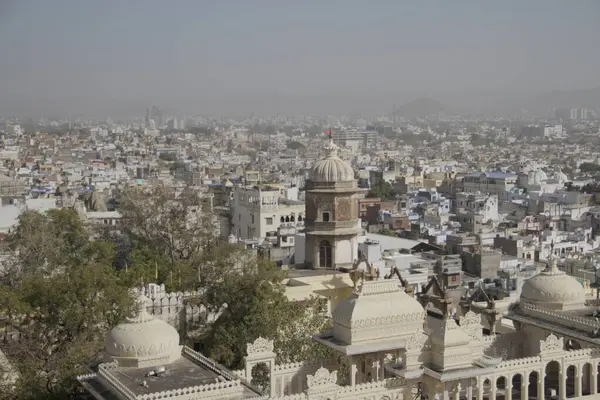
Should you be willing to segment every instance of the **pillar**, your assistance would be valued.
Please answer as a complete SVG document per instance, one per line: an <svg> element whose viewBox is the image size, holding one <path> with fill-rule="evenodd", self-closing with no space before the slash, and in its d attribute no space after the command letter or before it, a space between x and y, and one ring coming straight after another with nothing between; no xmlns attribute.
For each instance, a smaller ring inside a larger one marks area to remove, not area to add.
<svg viewBox="0 0 600 400"><path fill-rule="evenodd" d="M565 399L567 398L566 393L566 384L567 376L566 372L564 372L565 369L564 366L559 374L559 386L558 390L559 392L558 394L560 399Z"/></svg>
<svg viewBox="0 0 600 400"><path fill-rule="evenodd" d="M593 362L591 367L590 370L590 394L596 394L597 392L597 376L598 372L597 361Z"/></svg>
<svg viewBox="0 0 600 400"><path fill-rule="evenodd" d="M452 400L460 400L460 393L462 389L461 384L459 381L454 388L452 394Z"/></svg>
<svg viewBox="0 0 600 400"><path fill-rule="evenodd" d="M473 396L473 391L472 382L470 382L469 386L467 388L467 398L468 400L472 400Z"/></svg>
<svg viewBox="0 0 600 400"><path fill-rule="evenodd" d="M318 238L315 238L315 243L313 247L313 259L312 268L314 269L319 268L319 242Z"/></svg>
<svg viewBox="0 0 600 400"><path fill-rule="evenodd" d="M545 395L545 389L544 384L545 372L546 371L542 370L538 372L538 387L537 389L539 399L543 399Z"/></svg>
<svg viewBox="0 0 600 400"><path fill-rule="evenodd" d="M332 240L331 247L332 245L331 250L332 254L331 255L332 261L331 265L333 269L337 269L336 264L337 264L336 260L337 246L337 241L335 238Z"/></svg>
<svg viewBox="0 0 600 400"><path fill-rule="evenodd" d="M575 367L574 382L574 397L578 397L582 396L582 375L583 377L582 370L583 366L581 365L576 365Z"/></svg>
<svg viewBox="0 0 600 400"><path fill-rule="evenodd" d="M350 356L349 358L350 366L350 386L353 387L356 385L356 379L357 371L356 360L354 356Z"/></svg>
<svg viewBox="0 0 600 400"><path fill-rule="evenodd" d="M492 382L490 387L489 396L489 400L495 400L496 398L496 386L494 382Z"/></svg>
<svg viewBox="0 0 600 400"><path fill-rule="evenodd" d="M512 379L506 381L505 392L505 400L512 400Z"/></svg>
<svg viewBox="0 0 600 400"><path fill-rule="evenodd" d="M480 377L478 378L477 389L477 400L483 400L484 390L484 378Z"/></svg>
<svg viewBox="0 0 600 400"><path fill-rule="evenodd" d="M528 400L529 380L529 372L526 372L522 374L523 377L521 383L521 397L520 395L521 400Z"/></svg>

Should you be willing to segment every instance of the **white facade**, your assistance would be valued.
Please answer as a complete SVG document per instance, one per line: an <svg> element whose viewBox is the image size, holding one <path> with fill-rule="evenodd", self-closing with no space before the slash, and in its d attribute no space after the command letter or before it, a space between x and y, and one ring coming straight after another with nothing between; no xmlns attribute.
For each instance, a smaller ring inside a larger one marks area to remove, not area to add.
<svg viewBox="0 0 600 400"><path fill-rule="evenodd" d="M314 340L338 353L334 358L287 364L277 364L273 341L259 338L247 344L243 369L231 372L206 357L178 344L177 331L145 312L146 297L140 298L138 315L113 329L106 339L106 362L98 365L98 372L77 377L82 385L96 399L146 400L164 398L175 400L225 399L338 400L371 399L379 400L440 399L448 400L535 399L596 399L600 391L600 322L595 319L597 305L589 305L581 285L573 278L559 271L554 257L544 271L525 282L519 299L508 308L505 319L515 327L501 335L484 335L482 327L484 311L459 313L433 279L424 289L421 304L407 293L404 281L380 278L379 273L365 262L356 263L349 275L354 287L350 297L338 303L332 313L333 329L327 333L314 335ZM255 386L253 367L263 363L268 373L268 384L261 389Z"/></svg>
<svg viewBox="0 0 600 400"><path fill-rule="evenodd" d="M499 221L498 204L498 195L475 194L459 193L456 196L456 209L463 209L466 211L477 215L481 215L484 223L488 221Z"/></svg>
<svg viewBox="0 0 600 400"><path fill-rule="evenodd" d="M305 209L304 202L286 199L278 188L266 187L249 187L237 186L233 192L232 223L232 233L240 239L251 239L269 237L277 237L279 228L299 228L304 225ZM291 190L289 194L295 194Z"/></svg>

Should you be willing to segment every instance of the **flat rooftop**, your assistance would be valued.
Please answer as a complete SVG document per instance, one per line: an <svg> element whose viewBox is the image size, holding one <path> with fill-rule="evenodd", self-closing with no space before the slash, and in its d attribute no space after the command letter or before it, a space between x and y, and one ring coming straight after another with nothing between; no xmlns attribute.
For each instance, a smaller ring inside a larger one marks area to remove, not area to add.
<svg viewBox="0 0 600 400"><path fill-rule="evenodd" d="M164 365L166 371L159 377L154 376L145 377L148 372L156 369L156 367L146 368L117 368L111 371L114 377L116 378L130 390L137 395L148 394L163 391L214 383L218 382L217 379L220 375L200 365L185 357L182 357L170 364ZM148 387L142 387L142 381L146 380Z"/></svg>

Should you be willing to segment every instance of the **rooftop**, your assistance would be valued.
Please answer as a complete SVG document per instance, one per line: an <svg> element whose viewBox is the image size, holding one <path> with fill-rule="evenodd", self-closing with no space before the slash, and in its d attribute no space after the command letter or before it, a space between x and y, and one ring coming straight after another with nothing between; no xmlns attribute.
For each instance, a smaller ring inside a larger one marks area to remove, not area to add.
<svg viewBox="0 0 600 400"><path fill-rule="evenodd" d="M518 176L516 175L511 173L499 172L475 172L468 175L466 176L473 177L478 177L482 175L486 175L489 178L496 179L515 178Z"/></svg>
<svg viewBox="0 0 600 400"><path fill-rule="evenodd" d="M145 368L126 368L120 367L111 371L116 378L130 390L137 395L153 393L163 391L208 384L218 382L220 375L211 370L200 365L185 357L182 357L170 364L165 365L166 371L159 377L154 376L146 377L147 372L157 369L155 367ZM141 383L145 380L148 387L143 387Z"/></svg>

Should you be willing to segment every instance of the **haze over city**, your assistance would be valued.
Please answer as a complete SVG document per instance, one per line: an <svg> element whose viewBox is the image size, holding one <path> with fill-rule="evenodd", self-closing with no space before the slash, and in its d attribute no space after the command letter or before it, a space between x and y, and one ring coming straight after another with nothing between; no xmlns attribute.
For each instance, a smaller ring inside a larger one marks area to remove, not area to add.
<svg viewBox="0 0 600 400"><path fill-rule="evenodd" d="M573 3L547 0L484 2L464 1L282 1L268 0L238 1L146 0L87 2L71 0L3 0L0 9L0 109L3 115L83 115L96 116L138 114L150 103L176 112L227 115L272 114L376 113L390 112L393 106L422 96L435 99L458 111L506 111L503 107L527 99L550 91L588 89L600 86L600 53L595 51L600 33L600 3L592 0Z"/></svg>

